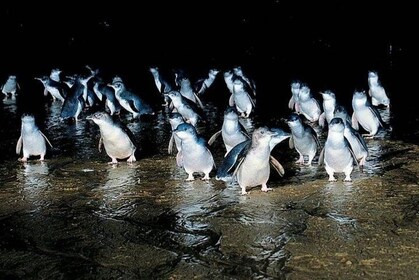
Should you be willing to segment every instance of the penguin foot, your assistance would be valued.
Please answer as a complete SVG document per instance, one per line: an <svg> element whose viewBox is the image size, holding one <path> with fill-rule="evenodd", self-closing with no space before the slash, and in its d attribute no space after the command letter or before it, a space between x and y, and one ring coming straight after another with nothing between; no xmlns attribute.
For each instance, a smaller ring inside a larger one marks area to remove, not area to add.
<svg viewBox="0 0 419 280"><path fill-rule="evenodd" d="M25 162L27 162L27 157L21 157L23 158L19 158L18 161Z"/></svg>
<svg viewBox="0 0 419 280"><path fill-rule="evenodd" d="M111 162L108 162L108 164L112 165L110 164L114 165L112 164L118 164L118 161L114 158L113 157Z"/></svg>
<svg viewBox="0 0 419 280"><path fill-rule="evenodd" d="M136 159L134 155L131 155L127 160L128 163L132 163L136 161Z"/></svg>
<svg viewBox="0 0 419 280"><path fill-rule="evenodd" d="M241 195L246 195L249 193L245 190L242 190Z"/></svg>
<svg viewBox="0 0 419 280"><path fill-rule="evenodd" d="M204 174L206 175L202 178L200 179L204 181L210 180L209 174Z"/></svg>
<svg viewBox="0 0 419 280"><path fill-rule="evenodd" d="M327 181L331 182L335 182L338 180L333 176L329 176L329 180Z"/></svg>
<svg viewBox="0 0 419 280"><path fill-rule="evenodd" d="M271 188L268 188L265 184L263 187L262 185L261 191L266 192L274 190Z"/></svg>
<svg viewBox="0 0 419 280"><path fill-rule="evenodd" d="M349 178L347 177L342 181L347 182L352 182L352 180L349 176Z"/></svg>
<svg viewBox="0 0 419 280"><path fill-rule="evenodd" d="M194 178L192 174L193 173L189 174L188 175L188 179L187 177L186 181L194 181Z"/></svg>

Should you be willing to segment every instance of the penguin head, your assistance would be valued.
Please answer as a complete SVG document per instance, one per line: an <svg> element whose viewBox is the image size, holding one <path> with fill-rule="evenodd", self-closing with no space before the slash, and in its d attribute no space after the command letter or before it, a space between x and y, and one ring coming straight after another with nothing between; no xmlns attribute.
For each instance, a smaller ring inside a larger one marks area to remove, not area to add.
<svg viewBox="0 0 419 280"><path fill-rule="evenodd" d="M179 124L184 123L184 120L181 114L177 112L171 112L169 115L169 123L172 125L176 125L176 128Z"/></svg>
<svg viewBox="0 0 419 280"><path fill-rule="evenodd" d="M300 124L301 123L301 119L299 115L295 113L294 113L290 114L290 115L286 121L289 127L292 127Z"/></svg>
<svg viewBox="0 0 419 280"><path fill-rule="evenodd" d="M237 111L235 107L229 106L224 112L224 119L231 120L238 120L238 115Z"/></svg>
<svg viewBox="0 0 419 280"><path fill-rule="evenodd" d="M177 127L173 132L180 138L182 139L193 138L197 136L196 128L192 125L188 123L182 123L177 126Z"/></svg>
<svg viewBox="0 0 419 280"><path fill-rule="evenodd" d="M340 105L339 105L335 107L334 112L334 116L340 116L338 117L347 116L349 115L347 111L344 106Z"/></svg>
<svg viewBox="0 0 419 280"><path fill-rule="evenodd" d="M16 75L10 75L8 78L9 81L16 81L17 78Z"/></svg>
<svg viewBox="0 0 419 280"><path fill-rule="evenodd" d="M107 123L113 123L112 118L108 113L103 111L98 111L100 112L95 112L95 113L86 117L86 119L94 121L95 123L99 125Z"/></svg>
<svg viewBox="0 0 419 280"><path fill-rule="evenodd" d="M365 104L367 100L367 97L365 91L359 90L355 90L353 94L353 101L360 104Z"/></svg>
<svg viewBox="0 0 419 280"><path fill-rule="evenodd" d="M167 93L167 95L172 101L173 99L177 100L181 98L181 96L180 92L176 91L171 91Z"/></svg>
<svg viewBox="0 0 419 280"><path fill-rule="evenodd" d="M270 130L273 134L272 136L272 140L270 141L274 142L275 145L290 137L291 135L291 133L289 133L279 128L270 128Z"/></svg>
<svg viewBox="0 0 419 280"><path fill-rule="evenodd" d="M215 76L213 77L217 76L220 71L221 70L213 68L209 70L209 75L211 76Z"/></svg>
<svg viewBox="0 0 419 280"><path fill-rule="evenodd" d="M260 127L254 130L252 134L252 140L253 144L268 144L269 146L270 139L271 141L273 135L275 135L275 132L273 132L270 130L265 126L261 127Z"/></svg>
<svg viewBox="0 0 419 280"><path fill-rule="evenodd" d="M345 127L343 122L342 118L338 117L336 117L332 119L329 124L329 131L334 132L341 132L343 133Z"/></svg>
<svg viewBox="0 0 419 280"><path fill-rule="evenodd" d="M155 66L151 66L153 67L149 67L149 71L154 75L155 73L157 75L159 71L159 68Z"/></svg>
<svg viewBox="0 0 419 280"><path fill-rule="evenodd" d="M323 92L320 92L320 93L322 96L324 100L334 100L336 99L335 95L332 91L328 90L327 90Z"/></svg>
<svg viewBox="0 0 419 280"><path fill-rule="evenodd" d="M29 113L23 113L21 117L22 124L25 123L35 123L35 118L33 114Z"/></svg>
<svg viewBox="0 0 419 280"><path fill-rule="evenodd" d="M297 98L300 91L301 86L300 82L296 81L295 81L291 83L291 91L294 97L295 95Z"/></svg>
<svg viewBox="0 0 419 280"><path fill-rule="evenodd" d="M306 101L310 99L311 97L310 88L308 86L304 85L300 88L299 93L299 99L302 101Z"/></svg>
<svg viewBox="0 0 419 280"><path fill-rule="evenodd" d="M115 93L117 93L123 90L123 83L121 82L115 82L107 85L111 87L115 90Z"/></svg>
<svg viewBox="0 0 419 280"><path fill-rule="evenodd" d="M378 76L377 72L373 71L369 71L368 74L368 78L371 79L378 79Z"/></svg>
<svg viewBox="0 0 419 280"><path fill-rule="evenodd" d="M41 81L40 82L44 84L48 83L49 77L45 76L41 76L43 77L36 77L33 79L37 80Z"/></svg>

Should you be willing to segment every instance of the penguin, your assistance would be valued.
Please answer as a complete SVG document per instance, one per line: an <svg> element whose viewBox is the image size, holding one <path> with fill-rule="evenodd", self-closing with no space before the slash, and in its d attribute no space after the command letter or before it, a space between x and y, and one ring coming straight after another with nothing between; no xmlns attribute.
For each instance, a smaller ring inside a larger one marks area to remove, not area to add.
<svg viewBox="0 0 419 280"><path fill-rule="evenodd" d="M14 98L16 97L18 89L19 90L20 90L20 86L18 82L17 81L17 77L14 75L10 75L6 81L1 87L1 90L3 94L7 97L11 94L11 97Z"/></svg>
<svg viewBox="0 0 419 280"><path fill-rule="evenodd" d="M221 134L226 151L225 155L229 154L228 153L233 147L242 142L251 139L247 131L244 127L239 121L239 117L237 112L234 107L227 107L224 113L224 118L222 126L222 129L217 132L212 136L208 142L209 145L212 145L218 136Z"/></svg>
<svg viewBox="0 0 419 280"><path fill-rule="evenodd" d="M176 87L172 81L172 80L165 76L162 72L158 67L149 67L149 70L153 77L155 84L156 87L158 91L162 96L164 100L164 102L163 106L165 106L169 105L167 98L165 94L171 91L176 90Z"/></svg>
<svg viewBox="0 0 419 280"><path fill-rule="evenodd" d="M66 94L65 89L61 83L61 82L56 81L47 76L44 76L40 78L39 77L35 77L35 79L40 81L43 84L44 88L44 96L47 96L49 92L50 93L53 99L53 101L58 100L64 103Z"/></svg>
<svg viewBox="0 0 419 280"><path fill-rule="evenodd" d="M236 179L241 189L241 194L243 195L247 194L246 188L261 185L261 191L266 192L273 189L267 187L267 182L270 175L270 163L282 177L284 174L284 169L277 159L271 156L270 154L275 145L290 137L292 135L278 128L271 130L264 126L255 129L252 134L252 138L236 145L226 156L217 172L216 179L226 181ZM231 176L231 171L233 171Z"/></svg>
<svg viewBox="0 0 419 280"><path fill-rule="evenodd" d="M123 159L127 158L127 162L131 163L136 161L135 152L137 148L135 142L134 137L131 131L121 122L113 119L107 112L99 111L87 117L86 119L91 120L99 126L100 132L100 138L98 148L100 153L101 152L102 143L107 154L112 160L109 164L117 164L119 159Z"/></svg>
<svg viewBox="0 0 419 280"><path fill-rule="evenodd" d="M185 123L181 123L174 131L175 135L181 139L181 149L177 156L177 165L184 168L188 175L186 181L193 181L194 179L193 174L197 172L204 173L204 177L202 177L202 180L210 180L209 174L215 167L215 163L211 151L210 151L206 141L198 134L195 127L191 124Z"/></svg>
<svg viewBox="0 0 419 280"><path fill-rule="evenodd" d="M169 115L169 122L171 126L172 133L171 137L169 141L168 149L168 153L171 154L173 153L173 143L174 141L177 151L180 152L181 150L181 139L173 132L177 127L179 125L185 122L181 114L176 112L171 112Z"/></svg>
<svg viewBox="0 0 419 280"><path fill-rule="evenodd" d="M337 105L334 111L334 116L342 119L345 126L344 132L344 136L348 141L354 153L359 165L362 172L363 170L363 166L365 165L366 159L369 155L368 148L364 139L360 133L352 127L351 122L351 118L346 110L343 106Z"/></svg>
<svg viewBox="0 0 419 280"><path fill-rule="evenodd" d="M133 118L137 118L141 116L146 114L151 115L155 114L151 106L140 97L132 92L131 90L127 89L124 83L118 81L107 85L111 87L115 90L115 96L121 106L133 115Z"/></svg>
<svg viewBox="0 0 419 280"><path fill-rule="evenodd" d="M256 98L256 84L254 80L245 75L241 66L237 66L233 68L233 74L239 77L246 83L249 88L253 98Z"/></svg>
<svg viewBox="0 0 419 280"><path fill-rule="evenodd" d="M203 109L204 107L202 102L195 92L192 86L192 84L189 78L185 75L183 75L179 80L179 87L180 85L179 92L186 98L187 98L198 105L199 107Z"/></svg>
<svg viewBox="0 0 419 280"><path fill-rule="evenodd" d="M17 142L16 149L16 153L19 155L23 149L23 157L19 159L19 161L26 162L30 156L40 156L40 161L43 161L47 150L46 141L52 149L52 145L48 139L39 129L35 122L35 117L31 114L23 114L21 117L21 134Z"/></svg>
<svg viewBox="0 0 419 280"><path fill-rule="evenodd" d="M296 150L299 154L299 159L295 162L303 165L305 162L305 157L307 157L307 165L311 165L312 161L316 154L317 150L320 145L317 134L313 128L309 125L305 123L301 120L300 116L293 112L288 118L287 123L291 131L292 136L289 139L289 147Z"/></svg>
<svg viewBox="0 0 419 280"><path fill-rule="evenodd" d="M368 71L368 83L369 89L368 93L371 98L372 105L375 106L383 105L387 107L388 109L390 106L390 99L389 99L383 86L381 85L377 72L372 71Z"/></svg>
<svg viewBox="0 0 419 280"><path fill-rule="evenodd" d="M344 181L347 182L353 181L350 176L352 172L353 168L354 162L357 163L355 156L348 141L344 136L344 132L345 126L341 118L333 118L329 124L328 134L325 143L324 147L320 153L319 162L320 165L325 164L325 168L327 173L329 177L329 182L334 182L338 180L334 177L334 173L344 173L345 175Z"/></svg>
<svg viewBox="0 0 419 280"><path fill-rule="evenodd" d="M233 77L234 75L232 70L227 70L223 72L223 77L228 90L231 94L235 93L233 91ZM231 104L230 106L232 106Z"/></svg>
<svg viewBox="0 0 419 280"><path fill-rule="evenodd" d="M61 80L60 75L62 71L61 70L57 68L53 68L50 73L50 74L49 78L54 81L57 82L61 82Z"/></svg>
<svg viewBox="0 0 419 280"><path fill-rule="evenodd" d="M319 118L321 113L321 109L319 104L317 100L311 95L309 86L303 85L302 85L299 92L299 96L298 98L301 115L302 114L305 116L308 121L312 122L316 122Z"/></svg>
<svg viewBox="0 0 419 280"><path fill-rule="evenodd" d="M335 93L329 90L327 90L319 93L322 95L323 101L323 112L320 116L318 121L320 126L320 127L324 128L331 120L334 116L334 111L337 104L336 99Z"/></svg>
<svg viewBox="0 0 419 280"><path fill-rule="evenodd" d="M196 127L198 120L204 120L204 113L202 109L198 107L195 103L186 98L181 95L179 91L172 91L167 94L167 95L170 99L173 105L177 112L181 114L185 121L186 122L191 124Z"/></svg>
<svg viewBox="0 0 419 280"><path fill-rule="evenodd" d="M198 96L203 95L211 86L215 80L220 71L221 70L219 70L215 68L211 68L208 73L208 76L205 78L198 79L194 84L194 89Z"/></svg>
<svg viewBox="0 0 419 280"><path fill-rule="evenodd" d="M370 133L362 135L366 137L372 138L376 135L380 127L384 127L384 123L382 119L380 114L376 108L372 106L371 102L368 99L365 91L354 91L352 99L352 106L353 110L352 119L352 127L357 130L359 130L359 124L367 131Z"/></svg>
<svg viewBox="0 0 419 280"><path fill-rule="evenodd" d="M81 77L77 76L74 83L66 97L62 106L60 115L63 120L74 119L78 123L78 117L83 109L84 105L83 93L85 89L85 87L82 80L85 80Z"/></svg>
<svg viewBox="0 0 419 280"><path fill-rule="evenodd" d="M100 101L105 103L105 105L108 109L111 116L115 114L119 114L121 106L116 98L114 89L103 82L101 78L97 77L96 76L94 83L93 90L97 97Z"/></svg>
<svg viewBox="0 0 419 280"><path fill-rule="evenodd" d="M291 84L291 91L292 95L288 103L288 105L289 109L293 110L298 114L300 113L299 96L300 89L301 87L301 83L298 81L293 81Z"/></svg>
<svg viewBox="0 0 419 280"><path fill-rule="evenodd" d="M241 117L248 118L253 110L255 106L255 103L249 94L248 88L247 88L245 83L238 76L234 76L233 79L233 93L230 98L229 103L230 106L235 106Z"/></svg>

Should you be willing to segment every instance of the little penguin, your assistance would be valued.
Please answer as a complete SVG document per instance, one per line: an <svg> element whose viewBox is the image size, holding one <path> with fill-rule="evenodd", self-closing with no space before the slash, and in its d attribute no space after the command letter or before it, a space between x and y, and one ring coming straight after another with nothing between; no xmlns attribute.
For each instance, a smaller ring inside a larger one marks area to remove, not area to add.
<svg viewBox="0 0 419 280"><path fill-rule="evenodd" d="M46 153L46 143L47 141L51 148L52 146L50 142L45 135L41 132L36 124L34 115L30 114L23 114L21 118L21 134L17 142L16 149L16 153L19 155L22 149L23 151L23 157L19 159L19 161L26 162L30 156L40 156L40 161L43 161Z"/></svg>
<svg viewBox="0 0 419 280"><path fill-rule="evenodd" d="M300 117L296 113L292 113L288 118L287 123L290 128L292 135L289 140L289 146L292 150L294 147L299 154L299 159L295 162L303 165L305 162L304 156L308 158L307 165L311 165L313 159L317 152L317 150L320 145L317 134L313 128L309 125L303 122Z"/></svg>
<svg viewBox="0 0 419 280"><path fill-rule="evenodd" d="M357 130L359 130L359 123L366 131L370 132L368 134L364 134L365 137L372 138L376 135L380 127L384 127L384 123L379 112L371 103L367 97L365 91L356 91L353 93L352 104L353 111L352 120L352 127Z"/></svg>
<svg viewBox="0 0 419 280"><path fill-rule="evenodd" d="M344 173L345 175L344 181L347 182L353 181L350 176L353 169L354 162L357 163L355 156L352 150L348 141L344 136L344 132L345 126L341 118L333 118L329 124L328 135L323 149L320 155L319 164L325 164L326 171L329 176L329 182L337 181L335 177L334 178L334 173Z"/></svg>
<svg viewBox="0 0 419 280"><path fill-rule="evenodd" d="M107 154L112 160L109 164L117 164L119 159L127 159L127 163L131 163L136 161L135 152L136 150L136 146L133 134L122 122L115 120L106 112L99 111L87 117L86 119L91 120L99 126L100 132L100 138L98 147L100 152L101 152L102 143Z"/></svg>
<svg viewBox="0 0 419 280"><path fill-rule="evenodd" d="M181 140L181 151L177 155L177 165L184 168L188 176L186 180L189 181L195 180L193 174L197 172L204 173L204 177L202 177L202 180L210 180L209 174L215 166L213 156L204 138L203 138L197 133L196 129L192 124L186 123L182 123L173 131Z"/></svg>
<svg viewBox="0 0 419 280"><path fill-rule="evenodd" d="M308 121L312 122L316 122L319 118L321 113L321 109L319 104L317 100L313 97L308 86L304 85L300 88L299 95L298 101L299 99L300 112L306 117Z"/></svg>
<svg viewBox="0 0 419 280"><path fill-rule="evenodd" d="M369 89L368 93L371 98L372 105L375 106L383 105L387 107L390 107L390 100L388 97L384 88L381 84L379 80L377 72L371 71L369 71L368 76L368 83Z"/></svg>
<svg viewBox="0 0 419 280"><path fill-rule="evenodd" d="M246 188L261 185L261 191L266 192L273 189L267 187L267 182L270 175L270 163L280 175L283 176L284 170L281 164L273 157L270 154L275 145L290 137L290 133L285 132L281 129L277 128L273 129L269 129L264 126L258 128L253 131L251 140L247 140L236 145L226 156L217 172L216 179L226 181L236 178L238 183L241 188L241 194L243 195L247 194ZM233 171L232 175L229 174Z"/></svg>
<svg viewBox="0 0 419 280"><path fill-rule="evenodd" d="M6 81L1 87L1 90L3 94L7 97L11 94L12 98L15 98L18 90L20 89L20 86L18 82L17 83L17 79L16 75L10 75Z"/></svg>

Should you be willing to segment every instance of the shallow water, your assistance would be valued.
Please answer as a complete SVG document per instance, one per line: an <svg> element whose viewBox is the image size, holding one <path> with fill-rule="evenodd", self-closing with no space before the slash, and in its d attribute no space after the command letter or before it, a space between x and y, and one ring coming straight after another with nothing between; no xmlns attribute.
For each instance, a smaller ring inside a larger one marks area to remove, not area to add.
<svg viewBox="0 0 419 280"><path fill-rule="evenodd" d="M338 182L329 183L324 168L318 166L316 157L311 167L296 165L297 153L289 149L287 141L281 143L271 152L284 166L285 174L282 178L272 170L268 186L273 188L272 192L264 193L257 187L243 197L237 185L214 180L214 170L208 183L197 178L194 182L185 182L187 174L176 165L175 155L167 155L167 147L171 133L165 109L152 118L133 120L124 113L121 118L133 132L139 145L139 156L133 165L122 161L117 165L108 165L110 158L103 152L98 152L99 130L95 124L85 119L89 112L83 112L79 123L67 123L59 120L60 102L45 103L38 113L40 126L54 146L48 152L44 163L33 159L26 163L18 162L14 150L19 134L21 110L19 100L3 100L2 119L8 119L1 125L0 208L0 277L8 279L114 279L160 278L165 279L215 278L220 279L279 279L346 278L418 279L418 259L418 147L406 141L400 140L394 129L381 130L376 138L366 140L370 154L362 173L357 167L352 174L353 183L342 183L343 176L338 175ZM208 101L205 107L210 121L197 127L206 140L221 127L222 105ZM280 117L257 116L243 123L251 130L264 122L283 126ZM211 148L218 166L223 156L224 149L220 137ZM386 123L392 124L391 110L379 109ZM322 145L327 133L316 126Z"/></svg>

